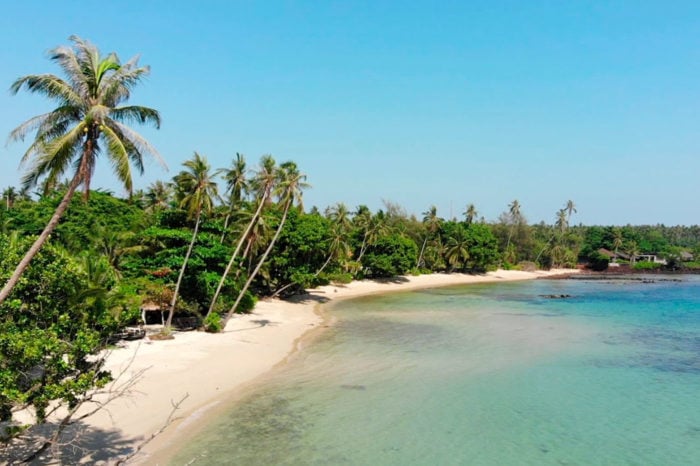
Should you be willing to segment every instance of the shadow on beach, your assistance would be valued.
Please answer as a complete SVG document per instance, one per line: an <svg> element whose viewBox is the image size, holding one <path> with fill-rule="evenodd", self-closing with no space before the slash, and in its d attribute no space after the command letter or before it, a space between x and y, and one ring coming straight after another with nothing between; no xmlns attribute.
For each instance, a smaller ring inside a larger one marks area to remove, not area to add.
<svg viewBox="0 0 700 466"><path fill-rule="evenodd" d="M58 464L111 464L133 453L135 446L143 440L138 438L127 438L117 429L102 429L90 426L82 422L77 422L66 429L60 439L57 447L49 447L40 455L28 464L24 462L30 455L38 449L44 436L49 436L55 428L56 424L50 424L42 429L33 430L38 440L33 443L14 444L0 448L0 464L26 464L35 465Z"/></svg>

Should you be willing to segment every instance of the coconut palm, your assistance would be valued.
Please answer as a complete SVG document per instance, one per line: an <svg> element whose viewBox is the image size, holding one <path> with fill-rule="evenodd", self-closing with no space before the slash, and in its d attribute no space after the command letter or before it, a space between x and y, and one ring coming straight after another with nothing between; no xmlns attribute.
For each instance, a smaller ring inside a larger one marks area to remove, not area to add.
<svg viewBox="0 0 700 466"><path fill-rule="evenodd" d="M441 219L437 215L437 207L433 205L429 209L429 210L423 213L423 224L426 230L425 238L424 239L417 262L417 266L420 267L422 265L423 261L424 252L429 239L437 232L440 227L440 223Z"/></svg>
<svg viewBox="0 0 700 466"><path fill-rule="evenodd" d="M613 232L613 243L612 243L614 250L616 256L617 256L619 248L623 247L624 240L623 231L619 228L614 228L612 234Z"/></svg>
<svg viewBox="0 0 700 466"><path fill-rule="evenodd" d="M6 208L8 211L12 207L18 196L18 194L15 188L11 186L4 190L2 195L4 200L5 200Z"/></svg>
<svg viewBox="0 0 700 466"><path fill-rule="evenodd" d="M49 222L20 262L0 293L0 303L6 299L24 271L58 224L78 187L82 186L87 199L93 173L98 157L103 154L110 162L116 175L130 195L132 188L132 163L138 172L143 173L145 154L160 160L156 150L141 136L124 123L130 122L160 124L160 117L157 111L147 107L121 105L130 97L131 89L149 73L149 67L139 67L137 57L122 65L115 53L103 57L94 45L75 36L70 37L74 47L62 46L51 51L50 58L62 68L65 79L50 74L30 75L19 78L11 85L11 92L15 94L24 88L30 92L43 95L58 105L53 111L31 118L13 130L8 138L12 141L21 141L31 132L35 132L34 139L22 158L22 164L31 164L23 178L24 187L36 186L43 177L51 187L68 171L72 171L72 177L62 198Z"/></svg>
<svg viewBox="0 0 700 466"><path fill-rule="evenodd" d="M233 314L267 258L280 234L286 220L288 212L293 203L301 199L301 194L303 189L309 186L305 181L306 175L298 171L297 165L293 162L289 161L282 164L277 172L278 178L276 193L279 197L280 202L283 204L283 212L276 231L267 248L258 262L257 266L249 276L243 287L240 291L236 300L225 317L225 321L228 321Z"/></svg>
<svg viewBox="0 0 700 466"><path fill-rule="evenodd" d="M153 211L158 211L167 208L170 204L173 194L173 186L169 183L158 180L153 183L149 186L145 195L146 201L146 209Z"/></svg>
<svg viewBox="0 0 700 466"><path fill-rule="evenodd" d="M461 228L456 231L455 236L448 238L447 247L445 252L447 261L452 267L453 269L460 265L464 266L469 258L470 257L469 250L469 240Z"/></svg>
<svg viewBox="0 0 700 466"><path fill-rule="evenodd" d="M478 213L474 204L470 203L471 204L468 204L464 213L465 217L465 221L468 225L472 224L474 220L478 215Z"/></svg>
<svg viewBox="0 0 700 466"><path fill-rule="evenodd" d="M235 209L241 205L244 193L249 189L249 184L246 175L246 164L244 156L240 153L236 153L236 157L233 162L231 168L220 170L222 177L226 182L226 193L228 197L229 208L226 215L222 235L220 241L222 244L225 237L231 216Z"/></svg>
<svg viewBox="0 0 700 466"><path fill-rule="evenodd" d="M240 238L222 275L209 307L206 317L208 317L213 311L225 281L238 255L243 244L247 239L254 226L259 220L263 207L270 203L273 189L277 180L278 171L274 158L270 155L265 155L261 157L258 169L250 184L252 191L256 193L257 203L257 208L246 228Z"/></svg>
<svg viewBox="0 0 700 466"><path fill-rule="evenodd" d="M576 207L573 201L572 200L568 200L564 209L567 213L567 224L568 222L569 224L572 213L577 213Z"/></svg>
<svg viewBox="0 0 700 466"><path fill-rule="evenodd" d="M339 202L333 206L326 209L325 212L326 217L330 220L336 225L339 226L341 231L347 232L351 228L352 224L349 216L350 214L345 203Z"/></svg>
<svg viewBox="0 0 700 466"><path fill-rule="evenodd" d="M511 247L511 242L512 236L516 227L522 223L522 214L521 214L519 201L516 198L509 206L509 219L510 226L506 244L504 256L515 260L516 256L514 247Z"/></svg>
<svg viewBox="0 0 700 466"><path fill-rule="evenodd" d="M215 200L218 196L217 183L212 180L211 168L205 157L195 152L194 157L182 164L187 168L174 177L174 181L176 188L176 195L179 207L185 209L189 219L194 219L195 224L192 237L185 256L178 278L170 306L166 327L170 328L175 310L181 284L196 238L199 228L202 214L209 214L213 209Z"/></svg>

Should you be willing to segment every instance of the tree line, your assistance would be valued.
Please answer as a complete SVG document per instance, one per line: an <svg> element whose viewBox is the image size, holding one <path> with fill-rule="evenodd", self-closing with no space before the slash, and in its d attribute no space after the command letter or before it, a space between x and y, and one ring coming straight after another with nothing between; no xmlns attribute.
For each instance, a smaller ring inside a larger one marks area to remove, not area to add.
<svg viewBox="0 0 700 466"><path fill-rule="evenodd" d="M62 76L47 74L23 76L10 86L13 93L24 90L44 96L55 104L55 109L24 122L9 135L14 142L34 135L21 160L25 169L21 187L4 188L0 213L0 354L0 436L7 442L16 441L32 427L14 422L16 412L31 409L37 425L47 421L59 401L72 413L94 390L112 380L96 356L120 328L140 321L140 308L147 304L164 311L166 332L182 316L190 316L205 330L219 332L236 312L249 312L260 296L288 296L325 283L435 272L483 272L500 267L527 269L574 266L596 255L601 248L678 255L685 251L697 251L700 240L699 227L588 227L570 224L577 207L569 200L554 214L552 223L529 224L517 199L510 203L496 222L486 222L473 204L467 204L461 218L443 218L433 205L419 216L407 214L401 206L388 202L375 212L363 205L350 207L341 202L320 208L303 206L303 192L309 188L306 176L293 160L279 163L272 155L263 155L254 164L237 152L227 167L212 167L204 154L194 153L171 179L153 182L146 190L133 190L133 172L143 172L145 157L162 161L157 151L129 124L161 124L157 110L127 103L134 86L150 71L133 59L123 64L115 53L104 55L91 43L72 36L72 45L55 48L49 56L62 70ZM100 159L107 159L128 195L122 199L109 192L91 189L92 173ZM71 413L58 426L71 424ZM50 442L39 445L37 451L46 449Z"/></svg>

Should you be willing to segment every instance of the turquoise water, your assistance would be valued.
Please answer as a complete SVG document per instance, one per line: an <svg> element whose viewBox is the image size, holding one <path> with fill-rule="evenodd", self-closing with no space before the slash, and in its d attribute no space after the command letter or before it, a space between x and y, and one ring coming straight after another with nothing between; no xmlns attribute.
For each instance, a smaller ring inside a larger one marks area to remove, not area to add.
<svg viewBox="0 0 700 466"><path fill-rule="evenodd" d="M340 321L265 383L188 444L171 464L320 465L700 465L700 278L683 275L678 283L659 276L653 284L636 281L535 281L446 288L365 298L338 304L332 311ZM566 299L548 299L541 295L572 295Z"/></svg>

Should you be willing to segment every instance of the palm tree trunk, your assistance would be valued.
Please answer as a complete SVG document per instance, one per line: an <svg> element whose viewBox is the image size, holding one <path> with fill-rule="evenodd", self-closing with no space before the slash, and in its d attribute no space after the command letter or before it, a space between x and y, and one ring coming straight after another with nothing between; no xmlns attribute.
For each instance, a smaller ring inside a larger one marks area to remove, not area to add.
<svg viewBox="0 0 700 466"><path fill-rule="evenodd" d="M201 208L196 211L197 212L194 232L190 243L182 266L179 274L174 293L170 306L168 317L165 326L165 327L170 329L179 292L184 273L194 245L200 224Z"/></svg>
<svg viewBox="0 0 700 466"><path fill-rule="evenodd" d="M218 285L205 318L209 316L212 313L226 278L228 275L231 269L243 243L249 234L260 215L262 209L265 203L266 196L262 196L260 200L258 207L253 217L239 240L235 249L230 259Z"/></svg>
<svg viewBox="0 0 700 466"><path fill-rule="evenodd" d="M51 218L44 229L17 266L11 277L0 292L0 303L4 302L18 282L21 276L28 267L31 261L42 247L58 224L60 219L67 209L72 198L77 188L80 184L82 180L81 171L79 171L72 180L64 196L60 202Z"/></svg>
<svg viewBox="0 0 700 466"><path fill-rule="evenodd" d="M229 223L231 215L231 211L230 209L225 218L225 221L223 231L220 240L220 244L223 244L224 239L227 232L227 230Z"/></svg>
<svg viewBox="0 0 700 466"><path fill-rule="evenodd" d="M368 231L366 231L363 237L363 241L361 246L359 256L358 254L357 262L361 262L361 260L366 250L367 244Z"/></svg>
<svg viewBox="0 0 700 466"><path fill-rule="evenodd" d="M427 242L428 238L428 236L426 235L418 258L416 267L420 267Z"/></svg>
<svg viewBox="0 0 700 466"><path fill-rule="evenodd" d="M244 285L235 302L227 314L223 322L224 327L235 311L240 302L271 251L279 235L286 220L287 214L292 202L291 199L286 202L284 212L274 236L269 244L262 257Z"/></svg>

